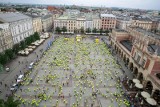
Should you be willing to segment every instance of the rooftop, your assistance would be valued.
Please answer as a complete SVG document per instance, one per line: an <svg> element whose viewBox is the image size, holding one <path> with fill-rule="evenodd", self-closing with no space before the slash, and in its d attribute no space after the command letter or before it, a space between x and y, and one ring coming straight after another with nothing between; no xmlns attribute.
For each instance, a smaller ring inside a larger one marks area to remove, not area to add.
<svg viewBox="0 0 160 107"><path fill-rule="evenodd" d="M159 57L160 55L160 46L153 44L149 44L148 47L148 51L152 52L150 53L155 53L156 52Z"/></svg>
<svg viewBox="0 0 160 107"><path fill-rule="evenodd" d="M131 19L135 20L146 21L152 21L152 20L146 17L135 17Z"/></svg>
<svg viewBox="0 0 160 107"><path fill-rule="evenodd" d="M5 22L13 22L26 19L30 18L32 18L28 16L20 13L0 13L0 21Z"/></svg>
<svg viewBox="0 0 160 107"><path fill-rule="evenodd" d="M43 18L41 19L46 19L50 17L52 17L52 15L46 15L41 17Z"/></svg>
<svg viewBox="0 0 160 107"><path fill-rule="evenodd" d="M115 17L113 18L117 17L112 14L101 14L101 17Z"/></svg>
<svg viewBox="0 0 160 107"><path fill-rule="evenodd" d="M138 31L139 32L143 33L145 36L150 36L156 39L159 39L160 41L160 35L147 31L138 27L130 27Z"/></svg>
<svg viewBox="0 0 160 107"><path fill-rule="evenodd" d="M127 40L123 40L119 42L127 49L127 50L131 52L132 48L132 46L133 46L131 41Z"/></svg>
<svg viewBox="0 0 160 107"><path fill-rule="evenodd" d="M126 32L127 34L127 31L120 29L113 29L117 32Z"/></svg>
<svg viewBox="0 0 160 107"><path fill-rule="evenodd" d="M67 20L68 18L68 16L67 15L63 15L57 18L59 20Z"/></svg>

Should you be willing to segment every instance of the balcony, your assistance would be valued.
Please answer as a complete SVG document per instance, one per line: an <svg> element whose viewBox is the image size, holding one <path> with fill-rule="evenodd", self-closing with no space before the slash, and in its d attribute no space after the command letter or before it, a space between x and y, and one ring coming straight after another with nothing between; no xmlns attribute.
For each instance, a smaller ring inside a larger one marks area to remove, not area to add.
<svg viewBox="0 0 160 107"><path fill-rule="evenodd" d="M148 74L148 76L147 76L158 88L159 90L160 88L160 81L156 76L152 74Z"/></svg>

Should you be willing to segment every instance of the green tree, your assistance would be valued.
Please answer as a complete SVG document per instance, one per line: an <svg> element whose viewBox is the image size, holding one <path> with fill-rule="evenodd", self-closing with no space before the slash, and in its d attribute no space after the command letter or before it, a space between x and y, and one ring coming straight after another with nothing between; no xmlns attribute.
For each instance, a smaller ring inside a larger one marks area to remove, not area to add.
<svg viewBox="0 0 160 107"><path fill-rule="evenodd" d="M8 97L7 101L5 101L2 99L0 99L0 107L17 107L21 104L19 100L13 100L15 99L11 96L9 97Z"/></svg>
<svg viewBox="0 0 160 107"><path fill-rule="evenodd" d="M18 44L13 45L13 49L12 47L14 53L17 54L20 49L20 45Z"/></svg>
<svg viewBox="0 0 160 107"><path fill-rule="evenodd" d="M25 41L21 41L20 44L20 49L22 50L26 48L26 46Z"/></svg>
<svg viewBox="0 0 160 107"><path fill-rule="evenodd" d="M84 32L84 28L82 26L80 30L83 35Z"/></svg>
<svg viewBox="0 0 160 107"><path fill-rule="evenodd" d="M97 33L97 29L95 27L92 31L93 33Z"/></svg>
<svg viewBox="0 0 160 107"><path fill-rule="evenodd" d="M102 27L100 30L100 35L102 35L103 31Z"/></svg>
<svg viewBox="0 0 160 107"><path fill-rule="evenodd" d="M63 26L61 31L63 32L67 32L67 28L64 26Z"/></svg>
<svg viewBox="0 0 160 107"><path fill-rule="evenodd" d="M77 33L77 29L74 29L74 33Z"/></svg>
<svg viewBox="0 0 160 107"><path fill-rule="evenodd" d="M30 35L30 37L31 43L36 41L35 37L33 36L35 35Z"/></svg>
<svg viewBox="0 0 160 107"><path fill-rule="evenodd" d="M87 33L90 33L91 31L90 27L89 29L88 27L86 30Z"/></svg>
<svg viewBox="0 0 160 107"><path fill-rule="evenodd" d="M31 38L32 37L29 37L25 38L25 41L26 45L30 45L32 43Z"/></svg>
<svg viewBox="0 0 160 107"><path fill-rule="evenodd" d="M10 61L14 56L14 53L12 49L8 49L6 50L5 51L5 55L7 55Z"/></svg>
<svg viewBox="0 0 160 107"><path fill-rule="evenodd" d="M34 36L34 37L36 40L40 40L40 36L37 31L36 33L35 31Z"/></svg>
<svg viewBox="0 0 160 107"><path fill-rule="evenodd" d="M0 71L1 73L4 69L3 70L3 66L0 62ZM0 107L1 107L1 106L0 105Z"/></svg>
<svg viewBox="0 0 160 107"><path fill-rule="evenodd" d="M57 33L61 33L61 31L60 27L56 27L55 33L56 32Z"/></svg>
<svg viewBox="0 0 160 107"><path fill-rule="evenodd" d="M4 53L0 53L0 64L5 65L9 59L7 55Z"/></svg>

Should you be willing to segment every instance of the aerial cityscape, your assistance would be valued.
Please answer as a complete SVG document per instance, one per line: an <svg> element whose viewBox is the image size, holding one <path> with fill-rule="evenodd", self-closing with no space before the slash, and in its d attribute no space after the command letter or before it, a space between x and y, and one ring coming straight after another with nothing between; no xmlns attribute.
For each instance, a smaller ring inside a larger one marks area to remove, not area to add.
<svg viewBox="0 0 160 107"><path fill-rule="evenodd" d="M30 0L26 1L20 0L1 0L0 3L0 107L160 107L160 11L159 0L130 0L90 0L86 1L80 0L61 0L57 1L49 0Z"/></svg>

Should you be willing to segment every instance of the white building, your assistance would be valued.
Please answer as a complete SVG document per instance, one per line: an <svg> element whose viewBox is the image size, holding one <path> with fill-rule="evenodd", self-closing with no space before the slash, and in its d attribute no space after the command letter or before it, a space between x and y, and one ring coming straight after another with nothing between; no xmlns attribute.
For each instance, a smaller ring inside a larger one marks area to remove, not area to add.
<svg viewBox="0 0 160 107"><path fill-rule="evenodd" d="M63 28L64 27L68 28L67 27L68 16L60 16L60 17L54 20L54 30L56 30L56 27Z"/></svg>
<svg viewBox="0 0 160 107"><path fill-rule="evenodd" d="M92 31L93 27L93 23L92 16L91 14L87 14L86 17L85 25L84 29L87 30L85 29L90 28Z"/></svg>
<svg viewBox="0 0 160 107"><path fill-rule="evenodd" d="M93 22L93 28L95 28L99 30L101 29L101 24L102 22L99 16L99 14L95 15L92 16Z"/></svg>
<svg viewBox="0 0 160 107"><path fill-rule="evenodd" d="M13 46L13 42L9 27L9 23L4 23L0 22L0 52L2 52L6 50L7 49L11 49Z"/></svg>
<svg viewBox="0 0 160 107"><path fill-rule="evenodd" d="M53 20L52 15L46 15L42 17L42 30L43 32L50 31L52 30L53 26Z"/></svg>
<svg viewBox="0 0 160 107"><path fill-rule="evenodd" d="M10 29L11 34L13 39L14 44L16 44L20 42L21 41L22 41L27 37L33 34L32 18L26 15L19 13L0 13L0 21L5 23L9 23Z"/></svg>
<svg viewBox="0 0 160 107"><path fill-rule="evenodd" d="M129 18L117 18L116 21L116 28L126 30L127 27L131 25L131 19Z"/></svg>
<svg viewBox="0 0 160 107"><path fill-rule="evenodd" d="M81 29L86 30L84 29L85 27L85 21L86 21L85 17L78 17L76 20L76 28L78 33L82 32L81 31Z"/></svg>

